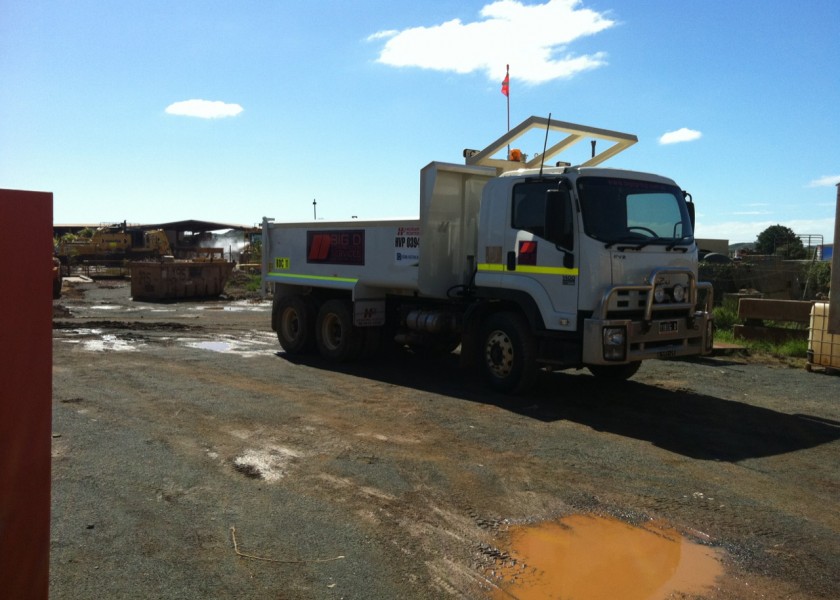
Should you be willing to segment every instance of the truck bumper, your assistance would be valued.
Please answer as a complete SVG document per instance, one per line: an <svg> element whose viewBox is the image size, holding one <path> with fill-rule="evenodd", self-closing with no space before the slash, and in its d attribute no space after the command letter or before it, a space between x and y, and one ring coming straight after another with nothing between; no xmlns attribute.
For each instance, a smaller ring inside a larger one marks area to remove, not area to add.
<svg viewBox="0 0 840 600"><path fill-rule="evenodd" d="M649 321L638 321L618 319L600 319L592 318L584 320L583 364L601 365L622 364L655 358L661 359L710 354L713 343L713 322L710 312L695 312L692 317L656 319Z"/></svg>

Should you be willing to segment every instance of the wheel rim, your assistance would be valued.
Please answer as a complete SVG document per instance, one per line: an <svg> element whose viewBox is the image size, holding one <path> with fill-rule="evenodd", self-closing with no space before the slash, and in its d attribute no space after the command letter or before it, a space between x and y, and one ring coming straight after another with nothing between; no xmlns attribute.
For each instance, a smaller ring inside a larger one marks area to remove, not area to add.
<svg viewBox="0 0 840 600"><path fill-rule="evenodd" d="M514 348L513 343L509 336L504 332L499 330L495 330L488 335L485 345L485 363L490 373L499 378L504 378L510 375L513 370L514 362Z"/></svg>
<svg viewBox="0 0 840 600"><path fill-rule="evenodd" d="M321 330L323 343L329 350L333 351L337 350L341 347L343 339L343 329L339 318L333 313L325 316L322 322L322 328Z"/></svg>

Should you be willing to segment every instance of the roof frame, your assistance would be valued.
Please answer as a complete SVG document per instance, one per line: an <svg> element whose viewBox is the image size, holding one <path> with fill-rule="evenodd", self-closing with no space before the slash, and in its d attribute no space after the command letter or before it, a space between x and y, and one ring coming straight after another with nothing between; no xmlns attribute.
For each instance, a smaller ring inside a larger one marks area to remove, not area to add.
<svg viewBox="0 0 840 600"><path fill-rule="evenodd" d="M479 152L471 155L465 151L467 165L491 166L504 171L523 168L523 163L506 160L495 159L491 157L531 130L536 128L568 134L561 141L553 145L542 154L524 163L524 168L536 168L544 165L546 160L553 158L585 138L591 138L611 142L610 146L596 154L579 166L593 166L598 165L638 142L636 135L576 124L537 116L531 116Z"/></svg>

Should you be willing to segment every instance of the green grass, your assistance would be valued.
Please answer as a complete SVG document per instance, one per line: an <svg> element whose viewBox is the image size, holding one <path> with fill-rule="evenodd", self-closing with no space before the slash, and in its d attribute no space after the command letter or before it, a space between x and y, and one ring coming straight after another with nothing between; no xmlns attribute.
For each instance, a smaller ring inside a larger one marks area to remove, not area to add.
<svg viewBox="0 0 840 600"><path fill-rule="evenodd" d="M733 326L743 323L738 317L737 311L730 307L720 306L713 309L716 329L715 336L716 340L743 346L751 355L768 355L779 358L803 359L807 358L808 340L790 340L777 344L770 341L735 339L733 333ZM767 326L786 327L801 329L799 325L788 323L777 323L768 321Z"/></svg>
<svg viewBox="0 0 840 600"><path fill-rule="evenodd" d="M716 341L724 342L744 347L748 355L756 357L771 357L777 359L789 360L795 363L803 361L807 358L808 340L789 340L779 344L768 341L756 340L747 340L734 337L732 329L717 328L715 334Z"/></svg>
<svg viewBox="0 0 840 600"><path fill-rule="evenodd" d="M740 323L736 310L726 306L721 306L713 308L713 313L716 327L720 331L729 331L730 333L734 325Z"/></svg>
<svg viewBox="0 0 840 600"><path fill-rule="evenodd" d="M249 275L247 280L245 284L245 289L250 292L257 292L261 290L261 275Z"/></svg>
<svg viewBox="0 0 840 600"><path fill-rule="evenodd" d="M807 340L790 340L778 346L778 350L782 355L797 358L807 358L808 342Z"/></svg>

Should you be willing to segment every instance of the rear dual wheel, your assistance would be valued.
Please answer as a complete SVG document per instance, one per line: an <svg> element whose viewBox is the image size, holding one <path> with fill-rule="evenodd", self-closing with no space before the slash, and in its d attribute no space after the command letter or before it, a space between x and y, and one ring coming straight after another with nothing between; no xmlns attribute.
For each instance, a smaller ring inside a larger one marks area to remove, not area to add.
<svg viewBox="0 0 840 600"><path fill-rule="evenodd" d="M365 334L362 329L353 325L353 316L351 304L345 300L333 299L326 302L321 306L316 319L316 344L321 355L325 358L338 362L345 362L359 358L365 345Z"/></svg>
<svg viewBox="0 0 840 600"><path fill-rule="evenodd" d="M279 343L286 353L290 355L300 355L309 353L314 350L316 345L315 334L315 317L316 311L314 302L308 296L294 295L280 297L276 310L276 324Z"/></svg>

